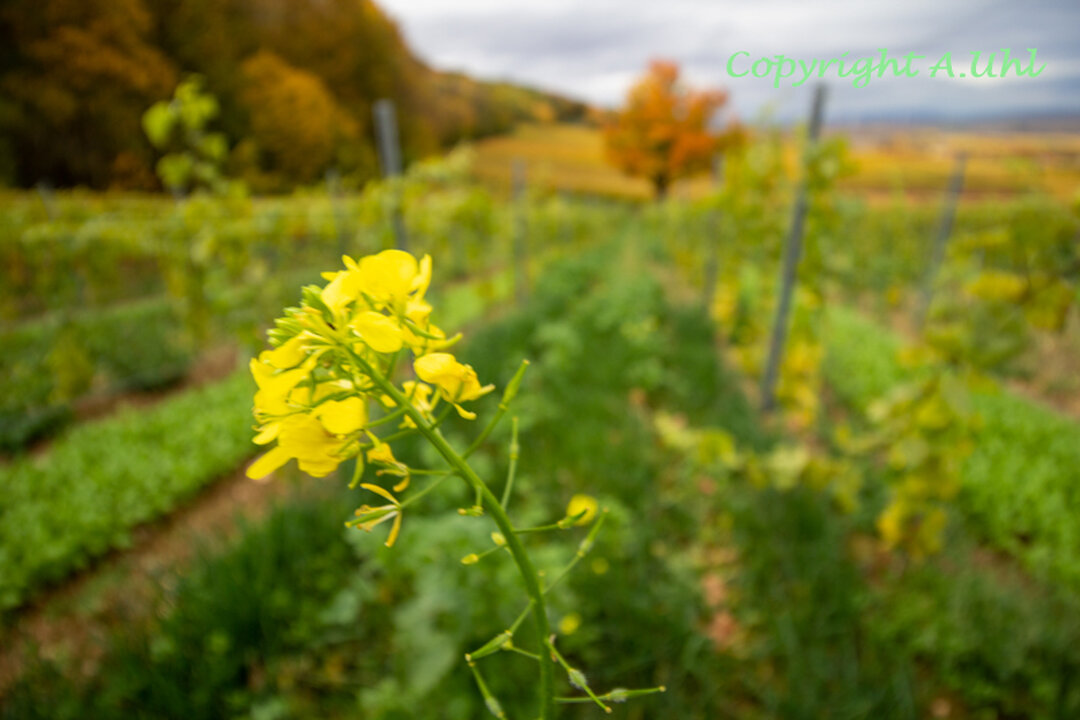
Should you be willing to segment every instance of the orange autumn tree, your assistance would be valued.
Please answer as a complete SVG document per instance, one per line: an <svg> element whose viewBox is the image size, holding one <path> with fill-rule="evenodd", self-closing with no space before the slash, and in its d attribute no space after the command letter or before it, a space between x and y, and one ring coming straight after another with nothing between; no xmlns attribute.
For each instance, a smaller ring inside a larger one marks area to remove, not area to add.
<svg viewBox="0 0 1080 720"><path fill-rule="evenodd" d="M670 61L652 61L646 74L629 90L626 106L612 115L603 128L608 159L629 175L647 178L652 184L658 199L663 199L672 181L691 174L707 170L715 154L724 148L735 134L731 128L719 131L711 127L712 116L728 101L728 94L720 90L693 91L679 81L679 66Z"/></svg>

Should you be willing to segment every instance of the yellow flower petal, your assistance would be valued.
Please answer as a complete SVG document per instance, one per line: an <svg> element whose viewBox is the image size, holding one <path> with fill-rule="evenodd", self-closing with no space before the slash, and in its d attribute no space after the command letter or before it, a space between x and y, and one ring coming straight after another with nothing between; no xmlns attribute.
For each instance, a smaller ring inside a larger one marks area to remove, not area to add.
<svg viewBox="0 0 1080 720"><path fill-rule="evenodd" d="M253 440L253 443L259 445L263 445L267 444L276 438L281 428L281 423L271 423L259 429L259 432Z"/></svg>
<svg viewBox="0 0 1080 720"><path fill-rule="evenodd" d="M334 278L322 291L320 296L323 302L333 313L338 314L351 302L358 298L362 284L362 278L360 272L353 270L339 272Z"/></svg>
<svg viewBox="0 0 1080 720"><path fill-rule="evenodd" d="M457 403L452 404L456 410L461 418L468 420L472 420L477 417L476 413L465 409Z"/></svg>
<svg viewBox="0 0 1080 720"><path fill-rule="evenodd" d="M315 412L325 429L332 434L343 435L348 435L362 428L367 422L366 404L362 398L353 396L340 401L328 401L319 406Z"/></svg>
<svg viewBox="0 0 1080 720"><path fill-rule="evenodd" d="M313 477L324 477L328 475L336 469L340 463L336 459L330 458L321 458L317 459L309 458L298 458L299 469Z"/></svg>
<svg viewBox="0 0 1080 720"><path fill-rule="evenodd" d="M390 464L398 464L388 443L381 443L368 450L367 455L368 462L378 462Z"/></svg>
<svg viewBox="0 0 1080 720"><path fill-rule="evenodd" d="M307 414L298 414L290 416L283 421L281 430L279 434L279 443L291 456L299 458L316 459L331 455L335 449L342 444L334 435L330 434L316 418Z"/></svg>
<svg viewBox="0 0 1080 720"><path fill-rule="evenodd" d="M264 361L274 367L280 369L292 368L300 364L305 358L304 346L307 339L302 335L297 335L275 349L263 354Z"/></svg>
<svg viewBox="0 0 1080 720"><path fill-rule="evenodd" d="M271 375L264 374L262 363L258 364L259 370L253 360L252 369L260 388L254 397L256 414L261 413L272 415L283 415L289 411L287 400L291 391L302 381L306 378L310 371L306 363L301 367Z"/></svg>
<svg viewBox="0 0 1080 720"><path fill-rule="evenodd" d="M402 338L402 330L399 325L390 318L380 313L372 311L368 311L358 314L350 325L367 345L378 353L393 353L401 349L403 343Z"/></svg>
<svg viewBox="0 0 1080 720"><path fill-rule="evenodd" d="M273 472L286 464L290 458L289 454L279 447L275 447L257 459L247 468L246 473L247 477L251 479L258 480L265 478Z"/></svg>
<svg viewBox="0 0 1080 720"><path fill-rule="evenodd" d="M450 353L436 353L428 354L416 359L414 363L414 368L418 377L426 382L441 386L443 382L457 378L459 374L458 368L462 367Z"/></svg>
<svg viewBox="0 0 1080 720"><path fill-rule="evenodd" d="M380 486L368 483L362 483L361 487L377 494L386 499L396 506L400 505L399 504L396 498L391 493Z"/></svg>
<svg viewBox="0 0 1080 720"><path fill-rule="evenodd" d="M310 372L310 368L301 367L276 374L265 380L262 390L272 394L284 396L306 378Z"/></svg>
<svg viewBox="0 0 1080 720"><path fill-rule="evenodd" d="M396 540L400 532L402 521L402 515L399 511L395 517L389 535L385 544L386 547L392 547Z"/></svg>
<svg viewBox="0 0 1080 720"><path fill-rule="evenodd" d="M432 310L432 306L427 301L416 299L410 299L407 303L405 313L409 320L422 329L427 330L426 326ZM433 332L428 331L431 334L438 334ZM422 341L424 338L416 338Z"/></svg>
<svg viewBox="0 0 1080 720"><path fill-rule="evenodd" d="M403 303L412 289L418 273L417 261L410 253L401 250L391 249L361 259L359 266L360 287L375 300L392 304Z"/></svg>
<svg viewBox="0 0 1080 720"><path fill-rule="evenodd" d="M264 384L273 374L273 368L265 364L258 359L252 358L249 363L249 367L258 387L262 388Z"/></svg>
<svg viewBox="0 0 1080 720"><path fill-rule="evenodd" d="M423 298L430 284L432 273L432 259L430 255L425 254L419 264L418 274L413 278L410 290L414 292L417 299Z"/></svg>
<svg viewBox="0 0 1080 720"><path fill-rule="evenodd" d="M495 386L491 385L481 387L475 371L471 366L460 363L449 353L431 353L417 358L414 364L414 368L418 377L437 386L445 399L453 403L475 400L493 390ZM474 415L458 408L463 417L471 419Z"/></svg>

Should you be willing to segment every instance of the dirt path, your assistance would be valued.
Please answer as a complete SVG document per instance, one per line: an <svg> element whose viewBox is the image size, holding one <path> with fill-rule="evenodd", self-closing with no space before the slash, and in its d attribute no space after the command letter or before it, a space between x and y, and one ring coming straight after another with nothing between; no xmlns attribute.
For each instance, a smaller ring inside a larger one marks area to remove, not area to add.
<svg viewBox="0 0 1080 720"><path fill-rule="evenodd" d="M150 617L162 592L173 588L181 572L201 549L218 546L236 534L239 518L258 519L299 485L282 480L260 483L248 480L242 468L210 485L188 505L157 522L135 529L130 550L116 551L59 586L40 595L35 602L19 611L12 622L0 629L0 699L6 693L35 652L42 658L64 661L75 672L90 676L104 653L110 630L122 623L137 623Z"/></svg>

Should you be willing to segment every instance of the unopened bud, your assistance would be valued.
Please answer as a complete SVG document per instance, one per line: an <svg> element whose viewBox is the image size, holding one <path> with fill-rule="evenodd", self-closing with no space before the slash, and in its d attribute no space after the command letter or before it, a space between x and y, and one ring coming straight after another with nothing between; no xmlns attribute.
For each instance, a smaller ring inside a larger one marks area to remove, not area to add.
<svg viewBox="0 0 1080 720"><path fill-rule="evenodd" d="M478 563L480 558L477 554L473 553L464 556L461 560L462 565L472 565Z"/></svg>
<svg viewBox="0 0 1080 720"><path fill-rule="evenodd" d="M496 698L492 696L485 697L485 703L490 713L498 718L505 718L505 715L500 703Z"/></svg>
<svg viewBox="0 0 1080 720"><path fill-rule="evenodd" d="M587 689L587 679L584 673L577 669L570 669L568 672L568 677L569 681L573 686L583 690Z"/></svg>

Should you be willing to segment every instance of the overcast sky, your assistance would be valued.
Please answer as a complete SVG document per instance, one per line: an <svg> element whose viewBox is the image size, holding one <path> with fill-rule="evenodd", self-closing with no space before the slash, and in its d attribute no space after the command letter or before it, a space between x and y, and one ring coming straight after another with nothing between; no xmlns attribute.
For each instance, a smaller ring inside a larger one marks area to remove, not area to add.
<svg viewBox="0 0 1080 720"><path fill-rule="evenodd" d="M801 60L878 56L881 48L897 59L910 52L928 56L911 64L920 74L914 78L873 77L866 87L856 88L830 70L826 78L830 90L829 115L835 120L939 116L943 118L1080 113L1080 0L893 0L887 3L864 0L762 0L740 3L718 0L591 0L585 3L560 0L381 0L380 4L397 20L413 50L436 68L465 71L478 77L510 80L560 92L599 104L618 105L635 76L641 73L651 57L678 60L691 83L729 88L735 112L746 120L768 111L782 120L805 114L811 82L793 89L789 77L774 89L773 78L730 77L725 69L733 52L746 51L732 66L740 73L759 57L781 55ZM960 72L970 72L973 51L999 52L1005 47L1027 58L1027 48L1036 48L1038 64L1046 67L1038 78L959 78ZM949 79L944 71L931 79L930 68L946 51L952 54L955 78Z"/></svg>

